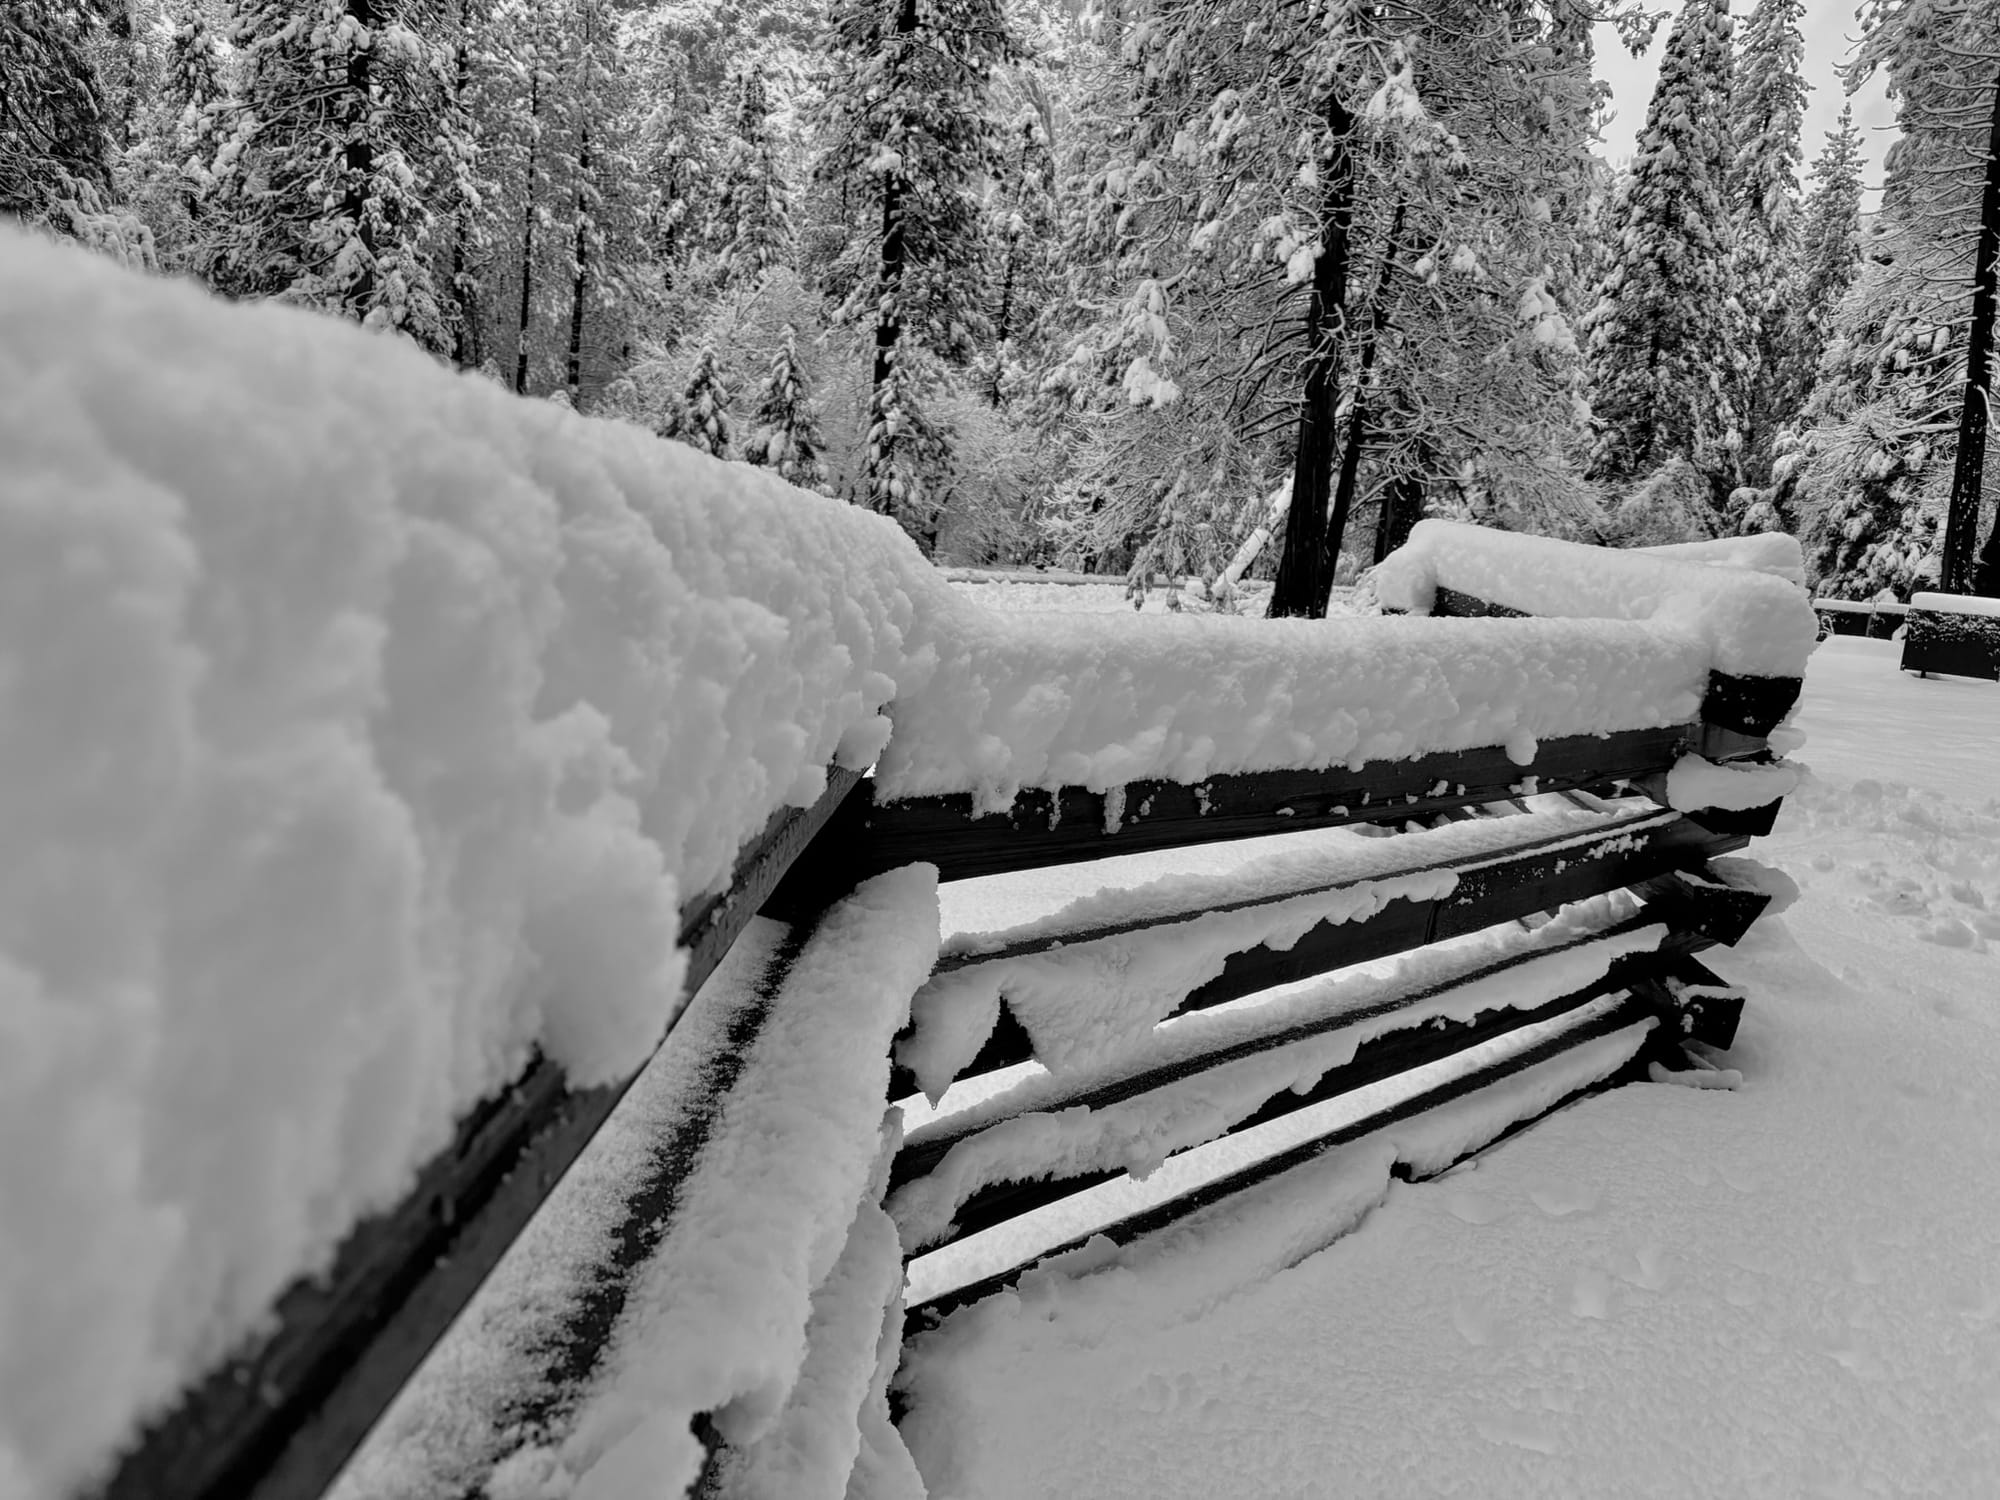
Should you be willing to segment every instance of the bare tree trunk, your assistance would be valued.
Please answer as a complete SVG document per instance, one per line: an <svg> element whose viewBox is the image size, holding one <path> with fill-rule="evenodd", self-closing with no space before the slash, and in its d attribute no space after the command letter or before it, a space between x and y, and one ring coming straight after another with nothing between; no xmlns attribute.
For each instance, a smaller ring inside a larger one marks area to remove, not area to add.
<svg viewBox="0 0 2000 1500"><path fill-rule="evenodd" d="M1947 593L1965 593L1970 583L1981 506L1996 306L1996 260L2000 260L2000 83L1996 83L1990 129L1977 245L1965 393L1958 434L1958 445L1941 559L1940 588ZM2000 565L2000 554L1990 542L1980 568L1981 578L1992 582L1989 564Z"/></svg>
<svg viewBox="0 0 2000 1500"><path fill-rule="evenodd" d="M1329 97L1326 122L1334 140L1324 170L1321 239L1306 316L1304 380L1286 532L1268 612L1271 617L1323 617L1331 583L1325 544L1328 502L1333 468L1345 299L1351 254L1351 234L1355 187L1352 153L1352 116L1337 97Z"/></svg>
<svg viewBox="0 0 2000 1500"><path fill-rule="evenodd" d="M477 288L471 265L472 215L463 193L456 193L451 238L451 285L455 310L452 358L459 369L476 367L481 363L480 332L478 324ZM450 108L461 124L471 77L470 33L473 23L473 0L460 0Z"/></svg>
<svg viewBox="0 0 2000 1500"><path fill-rule="evenodd" d="M354 284L345 291L342 299L349 314L364 314L375 287L374 257L376 248L373 220L368 211L372 170L372 140L365 130L354 131L343 150L344 185L340 213L354 225L354 233L367 255ZM345 78L348 107L364 112L372 90L373 41L368 46L354 48L349 54ZM378 18L373 0L348 0L346 14L372 39Z"/></svg>
<svg viewBox="0 0 2000 1500"><path fill-rule="evenodd" d="M520 295L517 328L517 356L513 388L516 394L525 394L529 364L532 311L532 289L535 213L536 161L539 144L539 97L540 73L538 52L531 60L529 141L525 175L523 240L520 267Z"/></svg>
<svg viewBox="0 0 2000 1500"><path fill-rule="evenodd" d="M579 164L580 180L576 200L576 223L573 250L574 277L566 370L566 385L573 407L577 403L580 387L583 328L587 298L589 266L588 199L585 185L590 169L589 121L586 115L580 128Z"/></svg>
<svg viewBox="0 0 2000 1500"><path fill-rule="evenodd" d="M1326 590L1314 615L1323 617L1337 568L1340 547L1356 493L1360 458L1372 434L1369 402L1374 369L1382 336L1390 320L1390 281L1398 257L1407 204L1399 201L1383 248L1367 336L1364 340L1349 410L1346 438L1326 528L1324 575Z"/></svg>

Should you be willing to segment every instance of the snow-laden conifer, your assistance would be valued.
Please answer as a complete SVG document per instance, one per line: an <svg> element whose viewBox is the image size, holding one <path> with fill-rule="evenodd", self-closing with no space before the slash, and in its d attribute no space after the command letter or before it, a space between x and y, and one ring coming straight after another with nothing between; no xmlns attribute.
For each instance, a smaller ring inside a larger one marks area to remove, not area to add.
<svg viewBox="0 0 2000 1500"><path fill-rule="evenodd" d="M704 345L679 399L669 404L660 427L661 434L717 457L727 457L732 431L729 411L732 395L719 368L715 349Z"/></svg>
<svg viewBox="0 0 2000 1500"><path fill-rule="evenodd" d="M1598 434L1590 462L1593 476L1623 492L1673 457L1685 458L1708 481L1715 503L1704 528L1720 526L1722 503L1738 483L1738 417L1729 394L1743 368L1747 329L1736 296L1731 253L1732 226L1724 184L1729 163L1730 19L1726 0L1685 0L1669 40L1633 165L1621 181L1605 221L1610 260L1588 319L1589 400Z"/></svg>
<svg viewBox="0 0 2000 1500"><path fill-rule="evenodd" d="M807 392L805 376L798 352L796 329L788 323L783 329L781 343L759 387L754 416L756 431L743 445L743 457L749 464L772 467L785 480L803 488L818 489L825 477L820 455L822 446L817 411Z"/></svg>
<svg viewBox="0 0 2000 1500"><path fill-rule="evenodd" d="M1800 74L1804 43L1799 27L1805 0L1758 0L1746 23L1736 61L1731 102L1731 129L1737 144L1726 181L1732 214L1735 280L1749 338L1734 395L1742 436L1741 469L1745 483L1764 484L1777 428L1796 417L1796 404L1805 394L1786 380L1785 362L1791 334L1792 279L1800 232L1796 179L1800 158L1800 131L1808 90Z"/></svg>

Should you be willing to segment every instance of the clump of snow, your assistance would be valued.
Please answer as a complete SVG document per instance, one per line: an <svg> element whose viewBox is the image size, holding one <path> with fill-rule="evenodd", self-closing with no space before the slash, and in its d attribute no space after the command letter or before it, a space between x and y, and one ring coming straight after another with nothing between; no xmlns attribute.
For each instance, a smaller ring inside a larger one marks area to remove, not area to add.
<svg viewBox="0 0 2000 1500"><path fill-rule="evenodd" d="M1655 629L1700 640L1712 669L1729 674L1800 678L1817 637L1817 619L1804 593L1787 578L1738 566L1715 567L1677 556L1638 551L1609 551L1570 542L1430 519L1415 526L1407 543L1375 569L1377 597L1388 607L1428 613L1439 586L1537 616L1649 622Z"/></svg>
<svg viewBox="0 0 2000 1500"><path fill-rule="evenodd" d="M1804 776L1799 766L1780 761L1768 764L1744 763L1717 763L1690 753L1681 757L1667 774L1665 790L1668 805L1683 812L1710 809L1740 811L1769 806L1795 791Z"/></svg>

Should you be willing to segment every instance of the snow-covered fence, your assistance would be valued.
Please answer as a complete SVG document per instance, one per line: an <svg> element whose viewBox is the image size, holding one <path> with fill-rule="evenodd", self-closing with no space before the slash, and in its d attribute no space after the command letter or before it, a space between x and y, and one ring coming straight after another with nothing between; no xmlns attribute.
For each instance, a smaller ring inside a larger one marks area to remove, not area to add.
<svg viewBox="0 0 2000 1500"><path fill-rule="evenodd" d="M1758 892L1703 859L1740 841L1790 785L1784 767L1756 765L1811 646L1814 620L1796 588L1743 559L1639 559L1427 523L1383 573L1384 598L1414 609L1457 595L1540 619L1310 621L994 616L950 588L886 520L446 372L411 349L297 312L227 305L15 234L0 238L0 1030L10 1039L0 1101L0 1488L36 1496L310 1495L322 1486L515 1238L524 1242L467 1314L484 1330L421 1377L474 1395L390 1417L402 1457L490 1495L619 1494L694 1480L729 1493L842 1494L850 1468L909 1480L886 1406L901 1326L896 1271L929 1182L972 1203L1014 1169L1004 1152L941 1178L882 1124L895 1062L925 1086L1029 1047L1067 1087L1198 1035L1162 1013L1479 929L1612 887L1640 893L1478 949L1492 982L1436 970L1439 997L1382 994L1400 1043L1511 1029L1530 968L1546 1005L1609 981L1589 1003L1726 1012L1687 955L1737 922ZM949 877L1341 824L1395 827L1420 818L1447 825L1244 872L1238 885L1141 892L941 955L933 866ZM1290 1036L1232 1036L1233 1099L1322 1066L1408 1064L1327 1017ZM554 1189L586 1206L521 1226L606 1118L611 1140ZM1506 817L1465 814L1561 789L1583 800ZM1082 1178L1122 1163L1103 1131L1071 1163ZM1135 941L1173 982L1118 985Z"/></svg>
<svg viewBox="0 0 2000 1500"><path fill-rule="evenodd" d="M2000 680L2000 599L1918 592L1910 600L1901 666L1902 670Z"/></svg>

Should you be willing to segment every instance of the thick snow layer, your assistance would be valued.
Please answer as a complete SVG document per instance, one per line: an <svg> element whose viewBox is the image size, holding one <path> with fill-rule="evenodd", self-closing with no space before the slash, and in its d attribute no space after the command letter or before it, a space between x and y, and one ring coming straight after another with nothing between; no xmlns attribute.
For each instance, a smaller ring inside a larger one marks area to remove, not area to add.
<svg viewBox="0 0 2000 1500"><path fill-rule="evenodd" d="M2000 598L1927 592L1921 592L1911 595L1908 608L1991 618L2000 617Z"/></svg>
<svg viewBox="0 0 2000 1500"><path fill-rule="evenodd" d="M982 934L977 946L1053 937L1102 924L1196 911L1201 916L984 962L934 975L915 999L911 1033L898 1042L897 1058L934 1100L975 1056L997 1023L1002 998L1031 1038L1038 1062L1059 1075L1096 1065L1135 1047L1196 988L1221 973L1230 954L1261 945L1287 950L1316 924L1366 920L1394 900L1434 900L1450 895L1458 879L1451 869L1425 868L1451 862L1462 865L1553 838L1597 832L1624 820L1575 810L1449 824L1441 828L1347 846L1275 854L1224 876L1178 876L1137 888L1082 898L1063 911L1009 932ZM1229 903L1263 898L1258 905L1229 907Z"/></svg>
<svg viewBox="0 0 2000 1500"><path fill-rule="evenodd" d="M1715 669L1729 674L1801 677L1817 636L1817 619L1804 592L1786 578L1738 567L1717 567L1656 553L1599 549L1562 541L1435 520L1419 522L1406 545L1379 565L1374 575L1378 598L1389 607L1427 613L1439 585L1532 615L1650 622L1656 629L1687 634L1702 642Z"/></svg>
<svg viewBox="0 0 2000 1500"><path fill-rule="evenodd" d="M1801 546L1796 538L1786 533L1773 532L1635 549L1648 555L1767 573L1804 586L1804 563Z"/></svg>
<svg viewBox="0 0 2000 1500"><path fill-rule="evenodd" d="M1764 807L1790 794L1799 784L1804 772L1797 766L1781 761L1769 764L1714 763L1696 754L1684 755L1669 771L1665 787L1668 805L1683 811L1717 809L1738 811Z"/></svg>
<svg viewBox="0 0 2000 1500"><path fill-rule="evenodd" d="M896 702L896 733L877 768L877 794L889 799L971 789L981 810L1005 811L1020 787L1073 785L1103 791L1149 776L1195 784L1215 774L1291 767L1316 769L1533 739L1684 723L1694 716L1714 661L1701 635L1641 620L1527 619L1479 622L1367 618L1327 622L1206 617L1092 617L1086 632L1060 613L987 616L963 658L942 657L934 690ZM1761 576L1658 562L1735 582L1757 582Z"/></svg>
<svg viewBox="0 0 2000 1500"><path fill-rule="evenodd" d="M907 1016L909 998L936 958L935 870L912 865L869 881L823 919L787 975L716 1128L685 1185L659 1249L637 1280L596 1390L582 1403L573 1432L557 1451L515 1457L513 1469L534 1472L543 1493L573 1493L581 1500L621 1500L642 1483L649 1492L673 1494L697 1477L703 1456L688 1427L694 1416L709 1412L724 1442L747 1449L779 1430L778 1446L757 1464L767 1475L832 1441L825 1416L851 1382L850 1360L811 1370L815 1387L789 1421L784 1416L809 1363L807 1332L815 1295L834 1270L854 1225L873 1242L887 1226L858 1213L877 1172L890 1040ZM880 1256L864 1246L820 1315L841 1325L835 1341L846 1348L861 1290ZM855 1422L866 1371L845 1420Z"/></svg>
<svg viewBox="0 0 2000 1500"><path fill-rule="evenodd" d="M1206 1274L1212 1294L1185 1299L1180 1276L1155 1278L1109 1269L975 1308L912 1360L906 1432L945 1492L975 1500L1058 1494L1178 1500L1222 1494L1343 1496L1472 1495L1492 1500L1571 1496L1988 1495L2000 1454L2000 1176L1989 1105L2000 1085L2000 826L1991 748L2000 741L2000 696L1990 685L1900 677L1892 642L1830 640L1813 659L1801 712L1815 767L1755 852L1788 868L1802 889L1792 909L1704 960L1750 996L1736 1046L1720 1060L1742 1078L1734 1092L1635 1085L1562 1112L1431 1184L1383 1185L1377 1169L1357 1163L1317 1201L1360 1228L1280 1273L1193 1246L1184 1275Z"/></svg>

